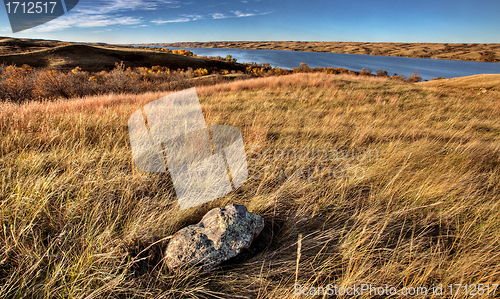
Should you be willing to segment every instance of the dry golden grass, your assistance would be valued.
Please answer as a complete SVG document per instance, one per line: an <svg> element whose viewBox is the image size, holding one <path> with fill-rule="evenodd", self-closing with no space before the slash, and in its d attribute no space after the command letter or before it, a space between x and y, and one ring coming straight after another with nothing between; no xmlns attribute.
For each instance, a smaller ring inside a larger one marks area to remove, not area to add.
<svg viewBox="0 0 500 299"><path fill-rule="evenodd" d="M303 286L349 285L367 283L377 286L426 286L457 283L500 283L500 212L500 97L494 93L483 94L446 87L437 88L385 79L314 73L254 79L198 88L207 123L232 125L242 129L251 176L238 191L205 205L184 211L179 209L171 182L167 175L144 173L134 168L128 140L127 119L134 111L167 93L120 94L44 103L0 104L0 222L0 297L30 298L34 297L115 298L293 298L295 278ZM212 273L200 273L195 269L180 273L169 272L161 261L161 253L169 242L166 238L182 227L198 221L209 209L229 203L246 204L250 211L265 217L266 225L254 248L243 260L222 266ZM279 150L339 150L323 163L323 172L318 172L319 158L279 158ZM348 169L352 175L329 175L328 169ZM297 269L297 236L302 233L300 262ZM302 167L314 170L309 177L301 171ZM286 176L271 172L287 168Z"/></svg>
<svg viewBox="0 0 500 299"><path fill-rule="evenodd" d="M190 47L223 48L260 49L322 52L372 55L395 56L423 58L447 59L460 60L485 61L500 61L500 44L485 44L441 43L402 43L366 42L317 42L283 41L231 41L229 42L186 42L166 44L161 44L167 47Z"/></svg>
<svg viewBox="0 0 500 299"><path fill-rule="evenodd" d="M440 80L436 80L418 83L423 86L443 88L453 88L465 90L478 91L485 93L489 91L493 91L500 92L500 74L485 74L479 75L453 78Z"/></svg>

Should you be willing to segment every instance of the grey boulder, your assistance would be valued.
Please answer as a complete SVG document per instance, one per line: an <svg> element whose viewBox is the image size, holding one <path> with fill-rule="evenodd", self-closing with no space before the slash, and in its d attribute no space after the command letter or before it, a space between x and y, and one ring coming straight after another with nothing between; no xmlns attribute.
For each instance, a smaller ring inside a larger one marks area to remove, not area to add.
<svg viewBox="0 0 500 299"><path fill-rule="evenodd" d="M241 205L232 204L222 208L216 208L209 211L198 224L191 225L182 229L176 233L169 243L165 255L164 260L169 269L174 270L185 267L200 265L206 271L239 254L241 250L249 247L253 241L260 233L264 226L264 221L262 217L258 215L250 213L245 206Z"/></svg>

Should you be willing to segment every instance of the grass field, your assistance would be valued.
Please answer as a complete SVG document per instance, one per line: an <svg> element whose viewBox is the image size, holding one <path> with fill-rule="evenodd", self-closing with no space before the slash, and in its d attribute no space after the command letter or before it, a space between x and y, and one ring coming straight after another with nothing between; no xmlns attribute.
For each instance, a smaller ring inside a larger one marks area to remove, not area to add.
<svg viewBox="0 0 500 299"><path fill-rule="evenodd" d="M456 284L500 284L500 95L498 90L484 86L500 76L468 78L479 87L474 89L458 88L456 83L444 80L414 84L383 78L301 73L292 75L253 79L197 88L207 124L231 125L240 128L245 144L251 178L235 192L205 205L181 211L168 175L140 172L133 166L127 128L128 117L143 105L168 93L119 94L24 104L0 103L0 223L0 298L8 298L294 298L294 285L321 287L330 283L345 287L364 282L373 286L416 287ZM184 226L198 222L208 210L230 203L245 204L250 211L264 217L266 226L250 251L240 259L221 266L211 273L199 273L196 268L177 273L169 272L160 259L170 236ZM298 234L302 234L300 261L297 257ZM461 292L453 298L467 297Z"/></svg>
<svg viewBox="0 0 500 299"><path fill-rule="evenodd" d="M446 43L411 43L359 42L324 42L278 41L232 41L230 42L188 42L165 44L161 45L168 47L190 47L223 48L258 49L277 50L302 51L338 53L355 54L425 58L462 60L500 62L500 44Z"/></svg>
<svg viewBox="0 0 500 299"><path fill-rule="evenodd" d="M421 83L422 86L442 88L452 88L461 90L472 91L476 91L484 93L489 92L500 92L500 76L496 74L485 74L483 75L479 75L453 78L445 80L435 80Z"/></svg>

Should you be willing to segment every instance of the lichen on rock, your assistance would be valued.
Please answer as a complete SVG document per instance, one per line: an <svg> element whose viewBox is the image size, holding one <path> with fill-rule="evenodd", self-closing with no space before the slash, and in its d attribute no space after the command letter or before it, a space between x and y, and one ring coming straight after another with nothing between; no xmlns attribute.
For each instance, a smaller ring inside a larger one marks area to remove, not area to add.
<svg viewBox="0 0 500 299"><path fill-rule="evenodd" d="M241 250L249 247L253 241L260 233L264 226L264 221L262 217L258 215L250 213L245 206L241 205L232 204L222 208L216 208L209 211L198 224L191 225L182 229L176 233L170 242L167 248L164 259L167 266L172 270L197 265L201 265L204 270L209 270L223 262L239 254Z"/></svg>

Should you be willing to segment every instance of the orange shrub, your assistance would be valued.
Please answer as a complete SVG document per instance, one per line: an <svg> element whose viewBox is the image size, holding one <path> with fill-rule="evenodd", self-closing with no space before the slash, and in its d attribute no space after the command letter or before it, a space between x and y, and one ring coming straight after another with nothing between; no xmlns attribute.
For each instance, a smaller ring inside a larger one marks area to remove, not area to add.
<svg viewBox="0 0 500 299"><path fill-rule="evenodd" d="M181 55L186 56L192 57L196 56L193 52L186 50L182 49L178 49L180 50L173 50L172 53Z"/></svg>

